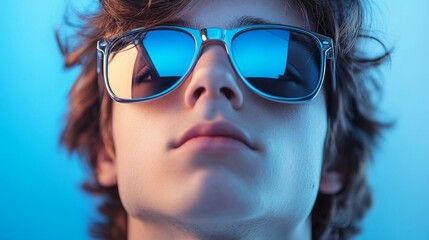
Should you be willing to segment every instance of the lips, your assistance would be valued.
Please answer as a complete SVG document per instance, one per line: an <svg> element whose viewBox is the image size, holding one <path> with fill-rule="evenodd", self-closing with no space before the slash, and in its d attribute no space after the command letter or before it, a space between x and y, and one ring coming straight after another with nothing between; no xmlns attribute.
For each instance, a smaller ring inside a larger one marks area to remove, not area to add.
<svg viewBox="0 0 429 240"><path fill-rule="evenodd" d="M178 148L190 140L195 138L202 137L221 137L230 138L241 142L248 147L253 150L255 150L255 147L248 136L244 131L239 128L228 122L223 121L223 122L206 123L202 123L195 125L185 132L178 140L174 145L174 148Z"/></svg>

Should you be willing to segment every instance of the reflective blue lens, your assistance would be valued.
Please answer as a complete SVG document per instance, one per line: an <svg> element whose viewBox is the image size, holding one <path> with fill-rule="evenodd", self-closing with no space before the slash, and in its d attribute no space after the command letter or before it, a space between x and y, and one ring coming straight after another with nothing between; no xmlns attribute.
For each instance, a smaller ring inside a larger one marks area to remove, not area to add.
<svg viewBox="0 0 429 240"><path fill-rule="evenodd" d="M163 30L156 30L144 31L135 35L128 35L121 38L111 47L111 51L109 55L108 75L109 85L114 95L122 99L152 98L161 95L177 85L179 80L184 76L191 66L195 51L195 41L191 35L182 31L162 29Z"/></svg>
<svg viewBox="0 0 429 240"><path fill-rule="evenodd" d="M143 33L137 45L138 53L133 72L132 87L132 98L144 98L162 93L177 84L178 80L184 76L190 67L195 53L195 42L192 36L184 32L173 30L154 30Z"/></svg>
<svg viewBox="0 0 429 240"><path fill-rule="evenodd" d="M158 74L162 77L182 77L187 71L190 65L195 52L195 44L192 36L181 31L169 30L153 30L144 35L142 42Z"/></svg>
<svg viewBox="0 0 429 240"><path fill-rule="evenodd" d="M255 29L253 30L245 31L236 36L232 42L232 56L238 71L247 81L250 85L264 94L278 98L304 98L312 94L316 91L320 81L320 66L321 62L320 51L316 41L311 37L301 33L280 29Z"/></svg>

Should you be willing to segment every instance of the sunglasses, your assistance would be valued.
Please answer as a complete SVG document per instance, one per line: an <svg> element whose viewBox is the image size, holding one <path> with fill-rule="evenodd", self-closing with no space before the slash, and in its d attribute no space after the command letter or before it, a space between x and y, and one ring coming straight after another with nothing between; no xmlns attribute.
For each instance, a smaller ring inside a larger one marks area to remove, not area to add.
<svg viewBox="0 0 429 240"><path fill-rule="evenodd" d="M210 44L219 44L224 47L235 72L245 85L258 95L270 100L288 103L297 103L306 102L316 97L322 86L326 68L327 59L331 60L331 66L335 66L333 43L331 38L299 28L283 25L267 24L269 25L252 25L229 30L216 28L195 29L175 26L159 26L148 29L143 28L135 29L114 38L97 42L99 80L104 82L108 92L112 99L118 102L137 102L151 100L162 96L172 91L182 83L190 73L198 60L204 47Z"/></svg>

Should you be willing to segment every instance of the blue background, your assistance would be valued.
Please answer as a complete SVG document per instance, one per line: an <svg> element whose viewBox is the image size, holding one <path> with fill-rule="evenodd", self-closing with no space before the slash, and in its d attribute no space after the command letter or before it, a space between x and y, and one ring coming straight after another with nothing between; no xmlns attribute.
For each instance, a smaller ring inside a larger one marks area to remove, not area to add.
<svg viewBox="0 0 429 240"><path fill-rule="evenodd" d="M2 185L0 196L0 239L87 239L87 224L97 216L93 208L94 201L84 194L78 187L88 170L80 164L76 156L70 157L58 144L59 134L64 122L64 116L68 90L78 73L78 69L64 72L61 56L54 38L54 30L62 25L62 19L66 4L64 0L24 1L13 1L1 0L0 5L0 181ZM429 130L427 126L429 122L429 26L429 2L424 0L394 1L375 0L378 6L373 13L379 16L373 23L377 34L381 34L387 43L395 46L391 65L384 67L384 94L380 102L387 117L396 119L396 126L385 134L376 153L375 160L371 166L370 177L375 199L374 206L363 223L365 231L356 239L429 239ZM75 0L72 5L81 10L89 1Z"/></svg>

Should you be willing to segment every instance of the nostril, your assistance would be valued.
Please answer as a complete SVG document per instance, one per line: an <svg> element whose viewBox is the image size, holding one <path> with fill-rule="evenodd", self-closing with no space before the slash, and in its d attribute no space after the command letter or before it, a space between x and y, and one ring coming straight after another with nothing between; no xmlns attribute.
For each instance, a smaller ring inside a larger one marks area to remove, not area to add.
<svg viewBox="0 0 429 240"><path fill-rule="evenodd" d="M227 99L230 100L234 97L234 93L230 88L226 87L222 87L220 90L221 93L224 94Z"/></svg>
<svg viewBox="0 0 429 240"><path fill-rule="evenodd" d="M194 99L199 99L201 95L205 92L205 89L202 87L200 87L194 91Z"/></svg>

